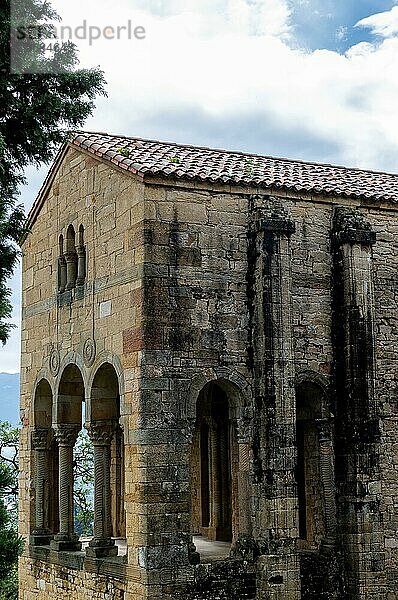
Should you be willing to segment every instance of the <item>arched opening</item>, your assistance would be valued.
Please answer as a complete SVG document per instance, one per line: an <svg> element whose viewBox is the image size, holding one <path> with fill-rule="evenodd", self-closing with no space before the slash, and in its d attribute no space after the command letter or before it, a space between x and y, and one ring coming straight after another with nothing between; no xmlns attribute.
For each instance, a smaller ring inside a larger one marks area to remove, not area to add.
<svg viewBox="0 0 398 600"><path fill-rule="evenodd" d="M72 224L70 224L67 229L66 240L66 252L74 252L76 244L75 243L75 232L74 228Z"/></svg>
<svg viewBox="0 0 398 600"><path fill-rule="evenodd" d="M82 427L82 411L85 395L82 375L76 364L69 364L64 370L60 380L56 402L54 420L54 433L58 443L59 465L59 479L58 483L59 503L59 529L51 545L56 550L81 550L81 545L75 532L74 513L74 449L79 432Z"/></svg>
<svg viewBox="0 0 398 600"><path fill-rule="evenodd" d="M70 224L67 229L66 240L66 250L65 254L67 275L66 288L68 291L74 288L76 284L77 274L77 268L78 264L76 248L75 236L75 232L74 227Z"/></svg>
<svg viewBox="0 0 398 600"><path fill-rule="evenodd" d="M59 385L56 407L55 424L68 424L75 425L80 430L82 423L82 404L84 401L84 385L82 375L78 366L74 364L70 364L63 371Z"/></svg>
<svg viewBox="0 0 398 600"><path fill-rule="evenodd" d="M296 389L296 429L297 451L297 470L296 474L298 493L299 521L299 537L304 547L318 548L325 535L325 501L320 449L319 424L323 421L325 400L323 390L314 382L301 382Z"/></svg>
<svg viewBox="0 0 398 600"><path fill-rule="evenodd" d="M58 495L57 491L58 471L58 459L57 446L53 434L52 425L53 395L50 385L46 379L42 379L37 385L34 396L33 407L32 449L34 453L33 459L34 501L34 525L30 539L30 543L34 545L48 545L54 531L58 531L59 522L58 515Z"/></svg>
<svg viewBox="0 0 398 600"><path fill-rule="evenodd" d="M233 504L232 497L234 486L234 480L233 468L236 445L236 434L235 427L231 418L231 410L230 401L226 392L217 382L210 382L202 390L198 397L196 411L196 424L193 440L191 459L192 519L193 532L213 541L231 542L233 533Z"/></svg>
<svg viewBox="0 0 398 600"><path fill-rule="evenodd" d="M87 427L94 446L94 467L95 471L94 494L94 537L87 550L88 554L96 556L113 555L117 554L114 538L126 538L126 528L124 504L124 452L123 433L120 423L120 393L118 376L113 366L106 362L96 371L91 390Z"/></svg>
<svg viewBox="0 0 398 600"><path fill-rule="evenodd" d="M35 428L43 428L50 429L52 425L52 412L53 394L50 385L46 379L42 379L38 384L35 391L34 400L34 410L33 419Z"/></svg>
<svg viewBox="0 0 398 600"><path fill-rule="evenodd" d="M92 537L93 533L94 493L94 465L93 447L86 428L81 428L78 434L74 450L74 521L75 531L82 542ZM85 415L85 404L83 404L82 410L82 414Z"/></svg>
<svg viewBox="0 0 398 600"><path fill-rule="evenodd" d="M79 246L84 246L84 228L82 224L79 227Z"/></svg>

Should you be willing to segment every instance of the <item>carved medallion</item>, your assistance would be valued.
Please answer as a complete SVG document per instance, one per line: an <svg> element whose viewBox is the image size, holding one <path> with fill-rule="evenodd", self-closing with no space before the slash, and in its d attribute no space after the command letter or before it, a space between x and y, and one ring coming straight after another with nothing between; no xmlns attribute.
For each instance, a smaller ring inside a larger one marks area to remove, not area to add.
<svg viewBox="0 0 398 600"><path fill-rule="evenodd" d="M94 339L89 338L85 341L83 349L83 356L84 362L87 367L90 367L94 362L96 354L96 347Z"/></svg>
<svg viewBox="0 0 398 600"><path fill-rule="evenodd" d="M58 374L60 366L60 357L59 352L57 348L53 347L50 354L49 362L49 366L51 373L54 377Z"/></svg>

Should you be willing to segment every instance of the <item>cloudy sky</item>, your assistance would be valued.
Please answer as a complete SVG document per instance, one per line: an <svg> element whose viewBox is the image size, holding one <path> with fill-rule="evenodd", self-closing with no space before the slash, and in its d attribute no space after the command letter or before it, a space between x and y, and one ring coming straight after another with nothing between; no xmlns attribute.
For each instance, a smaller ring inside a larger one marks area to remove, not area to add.
<svg viewBox="0 0 398 600"><path fill-rule="evenodd" d="M66 25L70 27L79 49L82 66L100 66L106 73L108 98L98 99L96 111L86 124L87 129L166 140L355 166L379 170L398 171L398 0L157 0L67 0L51 0ZM17 328L9 343L0 352L0 371L19 371L19 334ZM132 31L139 26L138 39L121 28L120 39L81 40L83 28L127 27L130 21ZM46 173L44 167L41 171L28 170L29 185L22 190L22 199L28 210ZM12 281L16 325L20 313L19 278L19 272Z"/></svg>

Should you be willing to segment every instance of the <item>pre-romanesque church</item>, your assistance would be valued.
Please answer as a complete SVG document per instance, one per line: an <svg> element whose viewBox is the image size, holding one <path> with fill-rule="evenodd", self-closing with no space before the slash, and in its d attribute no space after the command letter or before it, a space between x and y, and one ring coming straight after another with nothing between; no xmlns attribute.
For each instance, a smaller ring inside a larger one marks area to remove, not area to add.
<svg viewBox="0 0 398 600"><path fill-rule="evenodd" d="M398 588L398 175L146 140L83 132L64 143L28 216L29 233L21 243L23 254L23 319L22 338L20 530L27 543L20 561L20 600L397 600ZM79 539L74 526L74 445L83 426L93 444L94 530L92 539Z"/></svg>

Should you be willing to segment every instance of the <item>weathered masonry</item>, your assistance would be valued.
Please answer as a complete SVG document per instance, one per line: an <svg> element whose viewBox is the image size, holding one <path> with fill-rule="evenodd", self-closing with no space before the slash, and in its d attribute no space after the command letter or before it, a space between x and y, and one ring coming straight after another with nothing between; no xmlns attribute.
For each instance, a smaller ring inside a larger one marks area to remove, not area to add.
<svg viewBox="0 0 398 600"><path fill-rule="evenodd" d="M23 242L23 281L21 485L20 529L27 543L20 564L20 600L219 600L394 600L398 599L398 175L359 170L92 133L80 133L63 146L29 215L29 234ZM94 536L83 544L74 531L73 466L75 440L84 425L94 446Z"/></svg>

